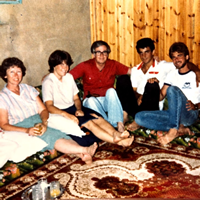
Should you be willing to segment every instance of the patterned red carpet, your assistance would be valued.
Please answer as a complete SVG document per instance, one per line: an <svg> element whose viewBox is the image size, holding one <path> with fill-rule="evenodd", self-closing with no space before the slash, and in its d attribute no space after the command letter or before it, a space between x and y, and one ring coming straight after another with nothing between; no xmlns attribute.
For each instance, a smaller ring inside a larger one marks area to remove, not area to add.
<svg viewBox="0 0 200 200"><path fill-rule="evenodd" d="M65 191L60 199L83 199L94 198L98 199L113 198L167 198L176 199L180 198L191 199L200 199L200 150L196 149L188 148L171 144L162 148L157 144L155 140L141 137L136 137L135 141L131 147L127 148L123 148L119 146L105 143L101 145L95 155L93 164L89 166L83 164L81 160L71 155L64 155L56 159L50 163L16 180L12 183L0 189L0 199L21 199L22 192L37 182L39 178L43 177L47 178L49 182L53 180L58 180L64 186Z"/></svg>

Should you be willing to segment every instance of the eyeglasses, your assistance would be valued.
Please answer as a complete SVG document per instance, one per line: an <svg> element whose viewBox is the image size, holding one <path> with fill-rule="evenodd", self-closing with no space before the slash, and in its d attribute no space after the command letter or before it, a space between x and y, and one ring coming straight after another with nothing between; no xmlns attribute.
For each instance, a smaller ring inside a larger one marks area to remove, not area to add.
<svg viewBox="0 0 200 200"><path fill-rule="evenodd" d="M93 52L98 56L100 56L102 53L103 56L107 56L108 55L108 51L102 51L104 52L98 51Z"/></svg>

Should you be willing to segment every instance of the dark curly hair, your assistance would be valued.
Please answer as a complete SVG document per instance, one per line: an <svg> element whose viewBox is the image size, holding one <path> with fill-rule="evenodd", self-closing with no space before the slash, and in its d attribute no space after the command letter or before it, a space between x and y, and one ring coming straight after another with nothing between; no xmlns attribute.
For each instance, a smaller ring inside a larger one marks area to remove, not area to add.
<svg viewBox="0 0 200 200"><path fill-rule="evenodd" d="M188 55L189 57L189 51L187 46L182 42L176 42L172 44L169 50L169 55L172 60L172 55L174 52L183 53L185 57L186 56Z"/></svg>
<svg viewBox="0 0 200 200"><path fill-rule="evenodd" d="M26 68L21 60L15 57L9 57L5 59L4 59L0 67L0 75L2 79L6 82L7 82L7 78L5 78L7 69L9 69L11 67L16 66L20 68L21 68L22 72L22 76L25 76L26 72Z"/></svg>
<svg viewBox="0 0 200 200"><path fill-rule="evenodd" d="M54 72L54 67L56 67L58 65L62 64L63 60L68 66L70 71L70 67L73 63L73 61L70 54L67 52L63 50L57 50L53 52L50 56L48 62L50 69L49 67L49 71L50 73Z"/></svg>
<svg viewBox="0 0 200 200"><path fill-rule="evenodd" d="M154 41L150 38L143 38L139 40L138 39L136 46L137 52L140 53L139 50L139 48L145 49L143 48L149 47L151 50L152 52L155 48Z"/></svg>

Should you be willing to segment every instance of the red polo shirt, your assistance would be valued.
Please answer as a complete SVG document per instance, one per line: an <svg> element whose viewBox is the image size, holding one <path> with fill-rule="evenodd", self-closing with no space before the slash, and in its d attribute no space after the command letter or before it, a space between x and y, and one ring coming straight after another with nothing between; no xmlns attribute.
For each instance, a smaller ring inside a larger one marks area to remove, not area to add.
<svg viewBox="0 0 200 200"><path fill-rule="evenodd" d="M91 59L86 61L79 64L70 71L74 78L75 79L82 77L83 80L84 98L88 95L88 93L92 94L96 94L100 96L105 96L107 89L112 88L113 88L116 75L120 75L127 74L128 70L128 67L114 60L110 60L110 59L107 60L104 68L100 71L99 70L96 66L95 59Z"/></svg>

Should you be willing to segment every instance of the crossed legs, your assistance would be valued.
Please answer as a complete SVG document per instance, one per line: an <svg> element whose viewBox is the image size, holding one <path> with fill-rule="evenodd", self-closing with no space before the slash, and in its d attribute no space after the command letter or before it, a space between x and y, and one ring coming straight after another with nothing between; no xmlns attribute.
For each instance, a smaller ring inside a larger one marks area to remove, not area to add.
<svg viewBox="0 0 200 200"><path fill-rule="evenodd" d="M126 147L131 145L134 139L134 137L130 135L128 131L120 132L116 130L115 129L114 127L101 117L94 115L98 119L94 119L89 121L82 125L88 129L93 132L94 136L95 135L102 140L111 143L115 143L122 146Z"/></svg>

